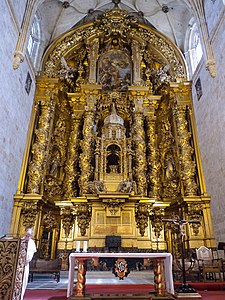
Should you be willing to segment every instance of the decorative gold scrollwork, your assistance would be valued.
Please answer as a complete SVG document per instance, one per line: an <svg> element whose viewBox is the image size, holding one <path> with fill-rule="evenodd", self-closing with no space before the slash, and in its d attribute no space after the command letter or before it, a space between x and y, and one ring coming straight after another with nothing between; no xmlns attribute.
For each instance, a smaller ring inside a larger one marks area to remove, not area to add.
<svg viewBox="0 0 225 300"><path fill-rule="evenodd" d="M192 203L192 205L188 207L188 215L189 219L199 221L199 223L191 223L190 226L193 230L194 235L198 235L199 234L199 230L201 226L201 222L203 215L203 205L199 203Z"/></svg>
<svg viewBox="0 0 225 300"><path fill-rule="evenodd" d="M33 228L35 224L36 218L38 212L37 203L36 201L26 201L23 206L22 210L23 220L23 226L26 228Z"/></svg>
<svg viewBox="0 0 225 300"><path fill-rule="evenodd" d="M74 209L74 208L69 207L65 207L61 209L61 217L63 229L64 229L66 238L68 238L68 237L73 226L75 220Z"/></svg>
<svg viewBox="0 0 225 300"><path fill-rule="evenodd" d="M161 234L163 228L163 224L162 221L161 221L164 216L164 209L160 208L155 208L151 210L150 218L151 222L151 225L155 234L156 238L159 238Z"/></svg>
<svg viewBox="0 0 225 300"><path fill-rule="evenodd" d="M44 214L42 221L43 226L48 230L51 230L58 227L58 223L56 217L50 209L46 214Z"/></svg>
<svg viewBox="0 0 225 300"><path fill-rule="evenodd" d="M92 206L86 203L82 203L80 204L76 204L75 207L77 220L78 226L80 230L82 236L84 236L86 233L86 231L90 224L92 212Z"/></svg>
<svg viewBox="0 0 225 300"><path fill-rule="evenodd" d="M139 229L141 235L144 236L145 231L148 225L148 221L152 204L137 204L135 208L135 217L137 226Z"/></svg>
<svg viewBox="0 0 225 300"><path fill-rule="evenodd" d="M103 202L108 209L111 215L112 216L116 216L120 209L123 204L124 204L125 200L123 199L104 199Z"/></svg>

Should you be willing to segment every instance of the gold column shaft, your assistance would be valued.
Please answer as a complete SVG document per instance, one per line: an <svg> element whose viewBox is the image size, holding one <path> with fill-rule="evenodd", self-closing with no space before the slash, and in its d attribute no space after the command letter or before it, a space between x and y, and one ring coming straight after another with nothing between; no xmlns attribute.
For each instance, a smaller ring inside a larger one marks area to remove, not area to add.
<svg viewBox="0 0 225 300"><path fill-rule="evenodd" d="M148 179L150 187L150 190L148 194L149 197L159 197L160 184L159 179L159 171L160 165L158 159L158 154L156 146L156 132L155 134L156 118L153 116L148 116L147 118L146 116L147 124L147 131L148 141L147 145L149 153L148 157L147 158L147 163L149 172Z"/></svg>
<svg viewBox="0 0 225 300"><path fill-rule="evenodd" d="M52 99L45 99L41 101L41 114L39 118L37 129L35 130L36 136L36 140L33 145L31 150L33 155L32 160L29 165L28 177L29 175L27 191L32 194L36 193L37 195L40 191L40 186L42 182L44 176L43 169L47 154L46 149L48 144L50 125L50 121L52 117L52 112L54 112L54 105Z"/></svg>
<svg viewBox="0 0 225 300"><path fill-rule="evenodd" d="M184 195L189 196L197 194L197 185L195 181L196 165L192 158L193 153L194 155L194 150L190 143L190 140L192 136L191 132L189 132L187 118L186 120L187 106L185 105L181 105L175 104L174 112L176 121L179 152L179 159L181 168L180 172L181 180L183 183Z"/></svg>
<svg viewBox="0 0 225 300"><path fill-rule="evenodd" d="M79 134L80 122L80 118L76 118L73 114L72 126L69 139L68 159L67 160L65 169L66 173L66 177L64 186L65 192L65 198L69 198L77 196L77 190L74 190L73 185L74 181L76 180L78 176L76 168L77 165L78 167L79 155L78 151L79 141Z"/></svg>
<svg viewBox="0 0 225 300"><path fill-rule="evenodd" d="M138 194L145 194L146 192L146 149L145 138L144 125L143 114L140 112L135 112L134 115L133 126L134 132L133 139L134 137L135 151L136 164L135 171L135 175L137 182L137 188Z"/></svg>
<svg viewBox="0 0 225 300"><path fill-rule="evenodd" d="M87 182L90 181L90 178L93 172L93 168L91 164L92 156L93 132L94 118L95 114L92 107L92 110L87 110L85 113L83 129L83 139L81 142L81 146L82 152L80 156L80 161L81 175L79 181L81 192L83 195L84 188Z"/></svg>

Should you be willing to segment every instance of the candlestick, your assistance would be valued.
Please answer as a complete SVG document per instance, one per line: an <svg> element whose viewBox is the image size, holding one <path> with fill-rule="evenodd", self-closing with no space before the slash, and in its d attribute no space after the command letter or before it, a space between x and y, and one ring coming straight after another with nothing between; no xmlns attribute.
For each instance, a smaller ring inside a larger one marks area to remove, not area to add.
<svg viewBox="0 0 225 300"><path fill-rule="evenodd" d="M76 241L76 252L80 252L80 241Z"/></svg>
<svg viewBox="0 0 225 300"><path fill-rule="evenodd" d="M87 243L89 242L85 241L83 243L83 252L87 252Z"/></svg>

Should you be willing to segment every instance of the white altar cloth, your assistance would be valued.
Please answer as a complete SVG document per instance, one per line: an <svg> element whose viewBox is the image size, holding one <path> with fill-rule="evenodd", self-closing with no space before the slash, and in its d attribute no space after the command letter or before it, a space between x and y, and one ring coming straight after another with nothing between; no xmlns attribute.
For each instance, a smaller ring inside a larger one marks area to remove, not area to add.
<svg viewBox="0 0 225 300"><path fill-rule="evenodd" d="M172 255L169 253L71 253L69 257L69 275L68 279L67 296L68 297L72 296L73 292L74 273L75 265L75 260L78 259L82 259L97 258L101 257L108 258L116 258L114 259L121 258L144 258L155 259L160 258L164 259L164 272L165 276L166 288L167 292L174 294L174 288L172 270Z"/></svg>

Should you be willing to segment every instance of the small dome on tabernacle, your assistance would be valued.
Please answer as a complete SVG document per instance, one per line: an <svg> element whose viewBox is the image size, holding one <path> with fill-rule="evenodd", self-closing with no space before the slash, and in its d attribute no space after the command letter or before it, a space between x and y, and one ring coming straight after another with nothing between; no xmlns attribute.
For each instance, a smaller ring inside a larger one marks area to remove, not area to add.
<svg viewBox="0 0 225 300"><path fill-rule="evenodd" d="M105 126L107 124L115 124L119 125L118 124L123 126L124 125L124 121L123 118L122 118L118 115L116 111L115 105L113 102L112 110L111 114L105 118L104 122Z"/></svg>

